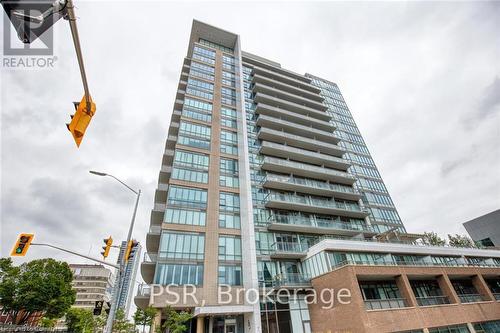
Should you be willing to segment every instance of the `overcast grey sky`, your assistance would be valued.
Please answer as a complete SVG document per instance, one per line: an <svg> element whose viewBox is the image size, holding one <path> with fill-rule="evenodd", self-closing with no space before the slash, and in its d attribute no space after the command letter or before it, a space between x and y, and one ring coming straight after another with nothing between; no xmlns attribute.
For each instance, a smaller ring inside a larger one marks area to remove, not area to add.
<svg viewBox="0 0 500 333"><path fill-rule="evenodd" d="M193 17L241 35L243 49L279 62L286 68L301 73L307 72L337 82L371 151L408 231L415 232L434 230L441 234L463 232L462 222L499 208L500 204L500 2L429 2L341 3L323 2L295 3L239 2L99 2L75 0L81 39L93 98L97 104L97 111L80 149L76 148L65 125L73 111L72 101L80 100L83 92L67 22L59 21L55 27L55 53L58 59L53 70L1 70L1 255L7 256L16 234L25 231L36 232L36 240L58 243L98 257L102 238L111 234L116 240L125 239L134 201L133 195L111 180L90 175L88 169L110 172L143 192L134 236L144 242L176 89ZM52 257L77 262L81 260L54 251L32 248L25 259Z"/></svg>

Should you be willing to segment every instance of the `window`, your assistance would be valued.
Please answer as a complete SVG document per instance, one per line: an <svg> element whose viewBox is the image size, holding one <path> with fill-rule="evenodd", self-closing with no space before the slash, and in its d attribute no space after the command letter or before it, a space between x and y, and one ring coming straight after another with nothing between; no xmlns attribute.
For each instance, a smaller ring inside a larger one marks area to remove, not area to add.
<svg viewBox="0 0 500 333"><path fill-rule="evenodd" d="M215 51L204 48L197 45L195 45L192 52L209 58L214 59L216 54Z"/></svg>
<svg viewBox="0 0 500 333"><path fill-rule="evenodd" d="M222 211L235 212L239 212L240 208L240 206L239 195L237 194L225 192L220 192L219 197L219 209Z"/></svg>
<svg viewBox="0 0 500 333"><path fill-rule="evenodd" d="M241 225L240 218L239 214L229 213L220 213L219 216L219 227L224 228L240 229Z"/></svg>
<svg viewBox="0 0 500 333"><path fill-rule="evenodd" d="M197 79L188 78L188 82L186 90L188 94L206 99L211 100L213 99L213 84L202 81L196 80ZM208 106L206 108L198 106L198 108L202 108L208 110L206 111L211 111L212 107L211 104L205 102L190 100L190 102L196 102L199 104L204 104ZM192 107L197 107L196 105Z"/></svg>
<svg viewBox="0 0 500 333"><path fill-rule="evenodd" d="M182 285L188 284L197 285L203 285L203 268L204 268L202 264L168 264L158 263L156 269L155 284L167 285L171 284Z"/></svg>
<svg viewBox="0 0 500 333"><path fill-rule="evenodd" d="M233 49L216 43L209 41L205 39L200 38L199 41L200 44L208 46L212 48L218 49L224 52L231 53L231 54L233 53Z"/></svg>
<svg viewBox="0 0 500 333"><path fill-rule="evenodd" d="M237 128L237 114L236 110L228 108L223 106L221 109L221 125L227 127L233 128Z"/></svg>
<svg viewBox="0 0 500 333"><path fill-rule="evenodd" d="M241 252L241 238L236 236L228 236L230 235L225 236L219 235L219 254L218 256L219 260L223 260L238 261L242 259Z"/></svg>
<svg viewBox="0 0 500 333"><path fill-rule="evenodd" d="M186 181L202 183L208 183L208 169L209 157L203 154L195 153L184 151L176 150L175 155L173 166L172 174L172 178Z"/></svg>
<svg viewBox="0 0 500 333"><path fill-rule="evenodd" d="M455 325L453 326L449 326L434 328L429 328L429 333L470 333L469 328L468 330L467 325Z"/></svg>
<svg viewBox="0 0 500 333"><path fill-rule="evenodd" d="M178 259L199 260L203 260L205 251L204 246L204 242L205 238L203 234L195 233L172 232L172 231L167 232L163 231L161 236L159 253L159 259Z"/></svg>
<svg viewBox="0 0 500 333"><path fill-rule="evenodd" d="M235 187L235 188L239 187L238 165L238 161L233 159L221 158L220 163L220 178L219 185L227 187Z"/></svg>
<svg viewBox="0 0 500 333"><path fill-rule="evenodd" d="M232 105L232 106L236 105L236 91L232 89L223 87L221 89L221 102L224 104L228 105Z"/></svg>
<svg viewBox="0 0 500 333"><path fill-rule="evenodd" d="M207 191L205 190L176 186L171 185L168 192L167 205L172 206L184 207L195 208L201 208L206 209L207 197Z"/></svg>
<svg viewBox="0 0 500 333"><path fill-rule="evenodd" d="M207 102L197 100L189 98L185 98L184 102L184 106L209 112L213 111L212 110L212 104L211 104ZM213 90L213 86L212 84L212 88ZM197 81L200 82L202 81Z"/></svg>
<svg viewBox="0 0 500 333"><path fill-rule="evenodd" d="M181 224L194 225L204 226L206 219L206 212L202 211L191 210L174 208L167 208L165 212L164 218L164 222L167 223Z"/></svg>
<svg viewBox="0 0 500 333"><path fill-rule="evenodd" d="M230 265L232 266L224 265L219 265L218 270L218 283L220 284L233 285L238 285L236 286L242 285L242 271L241 266L237 265L236 266Z"/></svg>
<svg viewBox="0 0 500 333"><path fill-rule="evenodd" d="M222 71L222 84L227 85L225 86L235 87L236 83L236 78L234 74L230 72L224 71Z"/></svg>
<svg viewBox="0 0 500 333"><path fill-rule="evenodd" d="M209 149L210 145L211 128L208 126L200 125L192 123L181 121L178 142L179 144L205 149Z"/></svg>
<svg viewBox="0 0 500 333"><path fill-rule="evenodd" d="M236 133L224 130L221 130L221 142L220 151L227 154L236 155L238 154L238 150L237 141L238 143L237 135Z"/></svg>

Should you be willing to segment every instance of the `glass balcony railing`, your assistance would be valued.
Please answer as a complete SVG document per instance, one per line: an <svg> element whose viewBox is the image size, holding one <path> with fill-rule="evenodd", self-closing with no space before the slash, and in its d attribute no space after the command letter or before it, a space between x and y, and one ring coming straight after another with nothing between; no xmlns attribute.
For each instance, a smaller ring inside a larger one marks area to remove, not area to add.
<svg viewBox="0 0 500 333"><path fill-rule="evenodd" d="M149 233L152 234L159 235L161 232L161 226L156 226L152 225L154 226L150 226Z"/></svg>
<svg viewBox="0 0 500 333"><path fill-rule="evenodd" d="M500 301L500 293L493 293L493 297L494 295L495 300Z"/></svg>
<svg viewBox="0 0 500 333"><path fill-rule="evenodd" d="M292 177L273 174L268 174L264 180L264 182L269 181L274 181L278 182L291 184L296 185L310 187L332 191L356 195L360 195L360 193L350 186L345 186L337 184L332 184L324 182L309 179Z"/></svg>
<svg viewBox="0 0 500 333"><path fill-rule="evenodd" d="M439 295L439 296L416 297L417 302L419 306L430 306L437 305L450 304L449 298L448 297L443 295Z"/></svg>
<svg viewBox="0 0 500 333"><path fill-rule="evenodd" d="M155 253L145 252L144 254L143 263L156 263L157 261L157 253Z"/></svg>
<svg viewBox="0 0 500 333"><path fill-rule="evenodd" d="M389 299L376 299L364 300L365 304L365 308L368 310L388 309L397 308L401 308L406 307L406 300L403 298L393 298Z"/></svg>
<svg viewBox="0 0 500 333"><path fill-rule="evenodd" d="M306 205L311 206L316 206L324 208L328 208L344 210L358 212L364 212L358 204L334 201L334 200L321 199L307 196L301 196L288 194L274 193L269 193L264 201L282 201L286 202Z"/></svg>
<svg viewBox="0 0 500 333"><path fill-rule="evenodd" d="M363 224L357 223L351 223L333 219L325 219L312 216L298 215L290 215L274 214L270 216L269 222L273 223L306 226L321 228L326 228L336 230L344 230L359 231L374 232L371 228Z"/></svg>
<svg viewBox="0 0 500 333"><path fill-rule="evenodd" d="M310 285L310 280L312 279L308 275L300 273L282 273L284 274L279 274L274 277L273 280L273 287L294 286L306 286Z"/></svg>
<svg viewBox="0 0 500 333"><path fill-rule="evenodd" d="M271 245L271 249L276 252L295 253L303 253L307 251L308 249L308 245L304 243L290 242L276 242Z"/></svg>
<svg viewBox="0 0 500 333"><path fill-rule="evenodd" d="M488 299L483 295L479 294L458 294L458 296L460 300L461 303L469 303L485 301Z"/></svg>

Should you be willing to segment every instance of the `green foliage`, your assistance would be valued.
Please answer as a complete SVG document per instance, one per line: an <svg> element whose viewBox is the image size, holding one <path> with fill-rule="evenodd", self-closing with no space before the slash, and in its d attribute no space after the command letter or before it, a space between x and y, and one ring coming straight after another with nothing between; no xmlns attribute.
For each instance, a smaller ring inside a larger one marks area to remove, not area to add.
<svg viewBox="0 0 500 333"><path fill-rule="evenodd" d="M438 236L438 234L434 232L424 232L424 236L422 238L422 242L423 240L424 244L436 246L444 246L446 243L446 241Z"/></svg>
<svg viewBox="0 0 500 333"><path fill-rule="evenodd" d="M449 245L455 247L468 248L472 248L476 247L474 241L467 236L463 235L455 234L454 236L448 233Z"/></svg>
<svg viewBox="0 0 500 333"><path fill-rule="evenodd" d="M68 331L75 333L93 333L95 328L95 323L93 314L91 310L89 310L78 308L70 308L66 314L66 324L68 328Z"/></svg>
<svg viewBox="0 0 500 333"><path fill-rule="evenodd" d="M167 318L162 328L164 329L168 329L170 333L183 333L187 331L186 323L193 318L192 314L184 311L178 312L173 309L169 306L166 309L166 314Z"/></svg>
<svg viewBox="0 0 500 333"><path fill-rule="evenodd" d="M21 265L17 267L12 266L12 262L8 259L2 258L0 261L0 298L3 309L9 312L15 320L15 324L24 324L31 314L42 311L47 319L61 318L75 301L75 292L71 286L73 275L67 263L57 261L51 258L35 260Z"/></svg>
<svg viewBox="0 0 500 333"><path fill-rule="evenodd" d="M57 319L53 318L54 319L48 319L50 318L43 317L40 322L40 326L46 328L51 328L55 327L55 326Z"/></svg>
<svg viewBox="0 0 500 333"><path fill-rule="evenodd" d="M145 328L146 326L150 327L152 324L156 315L157 311L157 309L153 307L150 306L144 309L138 308L137 309L134 315L134 319L135 325L142 326L143 328L142 332L145 332Z"/></svg>
<svg viewBox="0 0 500 333"><path fill-rule="evenodd" d="M115 319L113 323L113 327L112 332L115 333L134 333L135 331L135 326L134 324L129 322L125 316L123 309L118 309L115 315Z"/></svg>

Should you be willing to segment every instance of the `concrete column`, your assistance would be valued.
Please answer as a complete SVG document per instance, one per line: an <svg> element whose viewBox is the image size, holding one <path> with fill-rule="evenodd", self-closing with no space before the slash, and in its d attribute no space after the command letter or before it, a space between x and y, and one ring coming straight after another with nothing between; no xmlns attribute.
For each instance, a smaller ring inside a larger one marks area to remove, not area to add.
<svg viewBox="0 0 500 333"><path fill-rule="evenodd" d="M482 275L479 274L474 276L473 275L472 282L479 294L483 295L486 299L488 301L493 301L495 300L494 296L486 282L482 276Z"/></svg>
<svg viewBox="0 0 500 333"><path fill-rule="evenodd" d="M197 319L197 326L196 333L204 333L204 317L200 316L198 316Z"/></svg>
<svg viewBox="0 0 500 333"><path fill-rule="evenodd" d="M415 307L418 306L417 302L407 275L403 274L401 275L396 277L396 283L399 290L403 298L405 298L407 303L407 306L411 307Z"/></svg>
<svg viewBox="0 0 500 333"><path fill-rule="evenodd" d="M162 313L160 309L159 312L158 310L151 326L151 332L156 332L156 329L160 327L161 327L161 319Z"/></svg>
<svg viewBox="0 0 500 333"><path fill-rule="evenodd" d="M429 329L427 328L423 328L423 333L429 333Z"/></svg>
<svg viewBox="0 0 500 333"><path fill-rule="evenodd" d="M460 302L459 298L456 292L453 287L452 283L447 275L442 275L437 277L437 281L441 290L442 290L443 294L449 298L450 303L455 304Z"/></svg>
<svg viewBox="0 0 500 333"><path fill-rule="evenodd" d="M209 329L207 333L212 333L213 331L213 317L209 317Z"/></svg>

